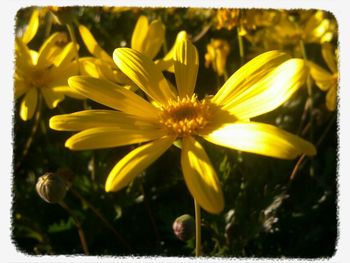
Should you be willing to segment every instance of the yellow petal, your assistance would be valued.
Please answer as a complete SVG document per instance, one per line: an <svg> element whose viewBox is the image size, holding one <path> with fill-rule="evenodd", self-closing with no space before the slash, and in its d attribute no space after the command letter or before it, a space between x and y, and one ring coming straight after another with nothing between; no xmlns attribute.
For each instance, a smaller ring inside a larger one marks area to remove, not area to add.
<svg viewBox="0 0 350 263"><path fill-rule="evenodd" d="M143 50L139 51L152 59L157 55L165 39L165 28L164 24L160 21L159 20L155 20L150 23L147 34L147 36L143 45Z"/></svg>
<svg viewBox="0 0 350 263"><path fill-rule="evenodd" d="M64 38L65 40L65 35L64 33L56 32L57 33L53 33L50 37L46 39L42 46L40 47L37 62L38 67L53 63L53 62L55 58L62 50L62 48L58 45L56 44L63 40Z"/></svg>
<svg viewBox="0 0 350 263"><path fill-rule="evenodd" d="M179 42L180 42L187 39L188 38L187 33L186 31L180 31L177 35L176 39L172 47L166 55L162 58L155 61L155 63L163 72L163 70L167 70L174 73L174 59L175 49Z"/></svg>
<svg viewBox="0 0 350 263"><path fill-rule="evenodd" d="M212 101L217 104L222 105L227 103L239 93L243 92L259 80L270 71L288 59L289 57L287 54L279 51L268 51L256 57L248 62L244 65L231 76L224 84L213 98Z"/></svg>
<svg viewBox="0 0 350 263"><path fill-rule="evenodd" d="M333 73L334 73L338 72L337 61L335 53L334 53L332 45L329 43L324 43L322 46L321 53L322 51L322 55L327 65L331 71Z"/></svg>
<svg viewBox="0 0 350 263"><path fill-rule="evenodd" d="M187 40L179 41L179 42L176 48L174 56L174 62L176 82L178 93L180 98L187 97L185 96L191 97L194 91L197 77L199 63L198 58L198 53L196 48L191 42Z"/></svg>
<svg viewBox="0 0 350 263"><path fill-rule="evenodd" d="M278 128L272 125L252 122L247 123L241 122L237 122L235 123L227 124L216 130L215 130L208 134L202 136L207 140L215 144L234 149L283 159L293 159L302 154L312 155L316 155L316 149L312 144L301 138Z"/></svg>
<svg viewBox="0 0 350 263"><path fill-rule="evenodd" d="M155 128L154 124L152 123L140 120L131 115L125 114L125 113L113 110L83 110L85 111L74 112L76 113L57 115L52 117L49 122L50 128L55 130L66 131L79 131L92 128L101 127L115 127L131 129L146 129Z"/></svg>
<svg viewBox="0 0 350 263"><path fill-rule="evenodd" d="M64 101L64 95L61 93L56 92L51 89L47 88L42 88L41 90L40 88L41 94L42 94L47 106L51 109L55 108L63 99Z"/></svg>
<svg viewBox="0 0 350 263"><path fill-rule="evenodd" d="M331 111L335 111L337 107L337 87L335 86L329 90L326 95L326 104L327 108Z"/></svg>
<svg viewBox="0 0 350 263"><path fill-rule="evenodd" d="M172 137L164 137L157 140L151 142L147 144L141 146L135 149L128 154L117 163L112 170L108 176L105 186L106 192L117 191L128 185L132 180L149 166L155 161L173 144L174 138Z"/></svg>
<svg viewBox="0 0 350 263"><path fill-rule="evenodd" d="M198 142L191 137L184 137L182 142L181 163L186 185L194 198L202 208L211 213L220 213L224 207L224 200L222 190L215 171L212 166L210 161L205 151L199 142Z"/></svg>
<svg viewBox="0 0 350 263"><path fill-rule="evenodd" d="M37 89L33 88L30 88L22 100L20 107L20 116L22 120L26 121L32 118L36 109L37 105L38 95Z"/></svg>
<svg viewBox="0 0 350 263"><path fill-rule="evenodd" d="M26 44L27 44L33 39L36 34L39 27L39 10L35 9L32 14L29 22L27 28L26 28L22 38L22 41Z"/></svg>
<svg viewBox="0 0 350 263"><path fill-rule="evenodd" d="M23 41L17 38L16 39L15 45L16 51L16 71L18 72L25 73L31 69L33 65L32 53L28 47L23 43Z"/></svg>
<svg viewBox="0 0 350 263"><path fill-rule="evenodd" d="M115 147L128 145L145 142L159 138L165 135L165 131L160 129L153 128L145 129L131 129L119 127L96 127L98 128L93 128L82 131L72 136L66 141L65 146L72 150L79 150L98 149Z"/></svg>
<svg viewBox="0 0 350 263"><path fill-rule="evenodd" d="M71 42L67 44L63 49L54 59L53 63L57 66L66 66L70 63L72 62L75 57L76 53L76 48L74 48L74 44L75 43Z"/></svg>
<svg viewBox="0 0 350 263"><path fill-rule="evenodd" d="M175 99L175 95L170 88L167 81L164 77L162 73L152 60L141 53L135 50L128 48L116 48L113 54L113 58L116 64L121 71L127 76L141 89L150 97L161 104L165 104L171 99Z"/></svg>
<svg viewBox="0 0 350 263"><path fill-rule="evenodd" d="M239 119L245 119L254 117L268 112L275 109L291 97L297 89L303 85L306 79L307 73L304 61L301 59L290 59L277 67L249 88L235 94L237 95L221 108L228 111Z"/></svg>
<svg viewBox="0 0 350 263"><path fill-rule="evenodd" d="M141 118L151 120L157 120L159 113L157 109L148 102L133 92L126 89L106 80L98 79L87 76L75 76L68 79L69 86L73 88L83 95L91 99L106 106L119 110L132 115L135 115Z"/></svg>
<svg viewBox="0 0 350 263"><path fill-rule="evenodd" d="M15 78L14 83L14 95L15 99L17 99L23 95L28 89L30 87L28 87L23 79L19 79Z"/></svg>
<svg viewBox="0 0 350 263"><path fill-rule="evenodd" d="M322 90L325 91L330 89L336 85L337 85L337 78L331 74L331 73L314 63L308 60L307 64L310 70L310 74L313 79L318 87Z"/></svg>
<svg viewBox="0 0 350 263"><path fill-rule="evenodd" d="M102 49L95 39L91 33L85 26L81 25L80 24L78 28L83 41L90 53L96 57L106 61L110 63L113 63L113 61L111 57L106 51Z"/></svg>
<svg viewBox="0 0 350 263"><path fill-rule="evenodd" d="M141 52L144 50L143 45L145 42L146 37L148 32L148 21L147 17L142 15L142 16L139 17L134 29L132 36L131 43L131 48Z"/></svg>

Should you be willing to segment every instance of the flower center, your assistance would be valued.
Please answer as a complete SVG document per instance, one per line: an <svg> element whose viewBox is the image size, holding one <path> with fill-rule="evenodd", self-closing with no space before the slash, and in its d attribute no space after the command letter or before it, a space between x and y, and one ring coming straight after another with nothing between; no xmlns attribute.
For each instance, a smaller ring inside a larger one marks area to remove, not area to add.
<svg viewBox="0 0 350 263"><path fill-rule="evenodd" d="M39 69L32 72L30 79L30 86L37 88L42 88L46 86L50 81L50 75L48 71L49 70L39 70Z"/></svg>
<svg viewBox="0 0 350 263"><path fill-rule="evenodd" d="M161 107L160 121L170 133L181 137L195 134L206 126L210 120L213 113L213 109L212 105L209 100L205 99L200 101L197 98L195 94L190 98L188 97L180 99L178 96L177 100L169 100L168 105Z"/></svg>

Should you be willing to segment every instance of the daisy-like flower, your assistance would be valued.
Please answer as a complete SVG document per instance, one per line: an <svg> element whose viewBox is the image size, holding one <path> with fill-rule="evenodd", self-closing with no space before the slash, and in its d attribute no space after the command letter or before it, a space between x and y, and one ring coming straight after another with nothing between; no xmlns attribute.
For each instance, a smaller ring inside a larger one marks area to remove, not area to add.
<svg viewBox="0 0 350 263"><path fill-rule="evenodd" d="M129 153L116 164L108 176L105 186L107 192L119 190L128 185L133 179L154 162L178 139L181 143L181 165L185 181L190 192L199 205L209 213L220 213L224 207L224 198L217 175L198 137L201 137L212 143L234 149L285 159L292 159L301 154L315 155L316 149L312 144L298 137L271 125L249 121L249 119L275 109L291 96L305 80L306 72L302 59L288 59L287 55L278 51L267 52L253 59L232 75L215 95L201 100L194 93L198 69L198 54L194 45L186 39L178 42L174 55L174 66L177 90L172 89L160 70L151 59L137 51L127 48L117 48L112 55L116 64L151 100L151 103L129 90L122 88L111 82L86 76L77 76L69 78L69 85L89 98L113 109L110 110L89 110L68 114L55 116L50 119L50 127L56 130L80 131L66 141L65 146L73 150L96 149L143 143Z"/></svg>
<svg viewBox="0 0 350 263"><path fill-rule="evenodd" d="M15 96L15 100L24 95L20 105L20 117L25 121L31 119L36 111L39 95L42 95L47 105L50 109L54 108L63 100L66 95L76 98L83 98L68 86L67 80L69 77L78 73L78 64L74 61L75 53L75 49L72 42L67 43L67 36L63 33L56 33L53 34L43 43L38 52L33 50L29 49L22 39L16 38L16 66L14 78Z"/></svg>
<svg viewBox="0 0 350 263"><path fill-rule="evenodd" d="M310 68L310 73L316 84L321 90L327 92L326 97L326 107L331 111L336 111L337 101L338 77L338 70L336 57L336 53L333 47L328 43L322 44L322 56L327 65L330 70L330 72L326 70L314 63L309 60L308 64Z"/></svg>

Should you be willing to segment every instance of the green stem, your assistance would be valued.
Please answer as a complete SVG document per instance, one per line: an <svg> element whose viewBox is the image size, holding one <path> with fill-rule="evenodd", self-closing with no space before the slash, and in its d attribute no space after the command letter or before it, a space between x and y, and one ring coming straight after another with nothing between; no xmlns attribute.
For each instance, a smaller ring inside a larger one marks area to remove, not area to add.
<svg viewBox="0 0 350 263"><path fill-rule="evenodd" d="M197 257L201 256L201 214L200 207L196 200L194 198L195 212L195 216L196 240L196 245L195 256Z"/></svg>
<svg viewBox="0 0 350 263"><path fill-rule="evenodd" d="M75 59L78 65L79 65L79 60L78 47L77 49L78 44L75 36L73 25L74 24L70 23L66 25L72 42L73 42L74 45ZM79 66L79 70L80 72L80 68Z"/></svg>
<svg viewBox="0 0 350 263"><path fill-rule="evenodd" d="M89 255L89 252L87 243L83 229L79 220L74 215L74 214L68 206L62 201L58 204L67 211L73 219L76 227L78 231L79 236L82 247L85 255Z"/></svg>
<svg viewBox="0 0 350 263"><path fill-rule="evenodd" d="M241 25L237 26L237 36L239 48L240 62L242 66L244 62L244 46L242 37L240 33L240 26Z"/></svg>
<svg viewBox="0 0 350 263"><path fill-rule="evenodd" d="M30 134L25 144L24 149L22 153L22 155L19 161L16 163L15 168L16 170L20 167L23 160L27 155L32 144L40 122L42 102L42 98L40 94L38 96L38 100L36 112L34 118L34 123L31 130Z"/></svg>

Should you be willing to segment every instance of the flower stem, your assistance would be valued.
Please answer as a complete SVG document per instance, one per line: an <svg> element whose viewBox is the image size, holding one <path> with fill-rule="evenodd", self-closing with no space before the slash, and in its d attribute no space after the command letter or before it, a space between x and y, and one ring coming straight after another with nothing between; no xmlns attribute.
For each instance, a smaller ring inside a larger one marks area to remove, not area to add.
<svg viewBox="0 0 350 263"><path fill-rule="evenodd" d="M76 227L78 231L79 236L82 247L83 250L85 255L89 255L89 252L87 243L83 229L79 220L74 215L70 208L62 201L58 204L67 211L73 219Z"/></svg>
<svg viewBox="0 0 350 263"><path fill-rule="evenodd" d="M196 200L194 198L195 212L195 216L196 240L196 245L195 256L197 257L201 256L201 214L200 207Z"/></svg>
<svg viewBox="0 0 350 263"><path fill-rule="evenodd" d="M240 33L241 28L240 27L239 25L237 28L237 36L239 48L240 62L241 65L245 64L244 63L244 46L242 37Z"/></svg>
<svg viewBox="0 0 350 263"><path fill-rule="evenodd" d="M16 170L21 166L22 162L27 155L32 144L39 125L41 116L42 98L39 93L38 100L38 102L36 112L34 118L34 123L31 130L30 134L25 144L24 149L22 153L22 155L19 161L16 163L15 168Z"/></svg>

